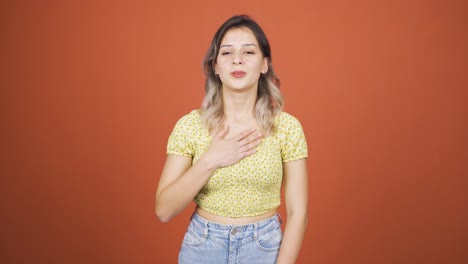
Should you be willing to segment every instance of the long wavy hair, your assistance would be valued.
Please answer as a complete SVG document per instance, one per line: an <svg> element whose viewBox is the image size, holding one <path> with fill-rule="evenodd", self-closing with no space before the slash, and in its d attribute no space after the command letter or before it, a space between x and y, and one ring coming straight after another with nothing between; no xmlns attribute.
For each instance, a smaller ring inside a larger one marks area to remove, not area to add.
<svg viewBox="0 0 468 264"><path fill-rule="evenodd" d="M215 34L206 54L203 60L203 69L206 77L205 86L205 94L200 112L203 124L207 127L210 132L219 128L225 119L223 106L222 83L219 77L215 73L215 66L221 43L224 36L229 30L244 27L249 28L253 33L259 45L263 57L267 58L268 66L268 70L266 74L261 74L258 81L257 98L255 108L255 117L260 127L266 135L274 133L275 129L274 124L274 120L276 116L283 108L283 99L279 89L280 85L280 81L273 69L270 46L267 37L261 28L256 22L246 15L238 15L232 17L222 24Z"/></svg>

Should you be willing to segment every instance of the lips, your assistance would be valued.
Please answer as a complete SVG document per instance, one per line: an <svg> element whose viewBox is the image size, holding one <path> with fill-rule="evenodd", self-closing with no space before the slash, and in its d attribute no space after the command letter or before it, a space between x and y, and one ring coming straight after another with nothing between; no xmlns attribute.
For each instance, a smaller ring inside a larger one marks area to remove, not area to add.
<svg viewBox="0 0 468 264"><path fill-rule="evenodd" d="M241 78L247 73L243 71L234 71L230 73L232 74L231 75L236 78Z"/></svg>

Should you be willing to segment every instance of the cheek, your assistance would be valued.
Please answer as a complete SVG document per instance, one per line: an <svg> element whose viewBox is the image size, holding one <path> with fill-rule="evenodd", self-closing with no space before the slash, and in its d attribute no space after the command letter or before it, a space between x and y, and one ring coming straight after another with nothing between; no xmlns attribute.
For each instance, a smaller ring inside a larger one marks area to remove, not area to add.
<svg viewBox="0 0 468 264"><path fill-rule="evenodd" d="M226 68L231 65L230 61L226 59L219 59L217 62L217 66L219 70L222 70Z"/></svg>
<svg viewBox="0 0 468 264"><path fill-rule="evenodd" d="M259 68L263 67L263 62L256 58L248 58L244 60L245 63L251 65L253 67Z"/></svg>

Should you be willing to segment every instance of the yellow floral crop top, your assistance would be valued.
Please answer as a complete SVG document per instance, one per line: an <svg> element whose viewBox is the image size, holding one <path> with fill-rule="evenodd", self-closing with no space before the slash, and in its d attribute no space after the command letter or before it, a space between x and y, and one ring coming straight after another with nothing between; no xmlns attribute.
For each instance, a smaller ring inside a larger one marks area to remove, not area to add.
<svg viewBox="0 0 468 264"><path fill-rule="evenodd" d="M283 174L282 163L292 161L307 157L307 144L302 128L298 120L290 114L281 111L273 122L277 129L275 133L263 139L257 149L256 153L243 159L237 163L227 167L217 169L205 185L194 198L194 202L201 208L213 214L228 217L240 217L257 216L276 209L280 204L280 196ZM167 148L167 154L187 156L192 157L192 164L196 163L199 158L206 152L212 139L208 131L202 124L198 110L193 110L192 112L182 117L176 124L169 138Z"/></svg>

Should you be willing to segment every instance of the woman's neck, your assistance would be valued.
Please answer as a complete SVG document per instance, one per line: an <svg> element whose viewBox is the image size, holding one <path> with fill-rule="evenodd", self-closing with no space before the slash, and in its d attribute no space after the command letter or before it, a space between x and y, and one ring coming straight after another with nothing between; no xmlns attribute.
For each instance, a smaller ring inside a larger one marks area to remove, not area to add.
<svg viewBox="0 0 468 264"><path fill-rule="evenodd" d="M240 121L252 118L256 115L254 113L255 111L255 107L257 96L256 91L236 92L230 91L226 89L223 92L223 100L224 114L226 119L234 121Z"/></svg>

